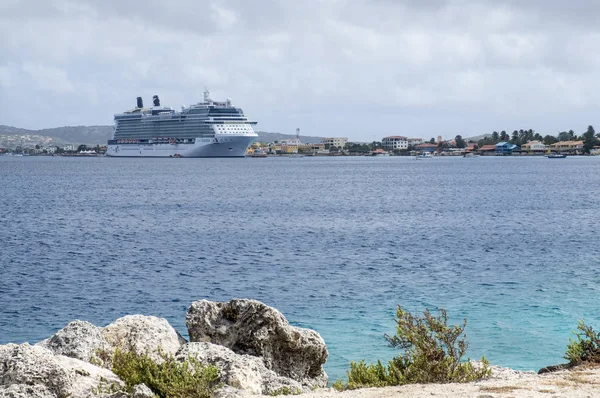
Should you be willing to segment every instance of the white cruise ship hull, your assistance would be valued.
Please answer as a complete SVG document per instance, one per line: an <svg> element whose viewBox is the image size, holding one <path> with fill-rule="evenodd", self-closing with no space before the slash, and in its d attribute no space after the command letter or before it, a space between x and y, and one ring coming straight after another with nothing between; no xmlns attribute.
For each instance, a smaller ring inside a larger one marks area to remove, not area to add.
<svg viewBox="0 0 600 398"><path fill-rule="evenodd" d="M139 144L130 143L124 144L114 144L108 145L106 155L113 157L244 157L248 148L252 142L257 140L258 135L254 134L253 135L233 136L217 136L217 138L197 138L195 143L183 143L171 144L167 143Z"/></svg>

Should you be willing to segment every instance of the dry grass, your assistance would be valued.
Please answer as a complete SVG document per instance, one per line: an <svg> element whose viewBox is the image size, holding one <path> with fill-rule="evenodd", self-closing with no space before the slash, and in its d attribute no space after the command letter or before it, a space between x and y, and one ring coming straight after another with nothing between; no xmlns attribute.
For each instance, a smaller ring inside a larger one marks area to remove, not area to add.
<svg viewBox="0 0 600 398"><path fill-rule="evenodd" d="M570 374L565 378L569 381L577 385L578 384L598 384L598 383L592 380L590 380L578 374Z"/></svg>
<svg viewBox="0 0 600 398"><path fill-rule="evenodd" d="M543 393L549 393L551 394L556 393L556 390L550 389L539 389L538 392Z"/></svg>
<svg viewBox="0 0 600 398"><path fill-rule="evenodd" d="M480 387L480 391L482 391L494 393L506 393L516 391L514 390L527 389L524 387L517 386L511 385L507 385L509 386L482 386Z"/></svg>
<svg viewBox="0 0 600 398"><path fill-rule="evenodd" d="M551 383L560 388L563 388L572 386L572 383L564 380L555 380L551 381Z"/></svg>

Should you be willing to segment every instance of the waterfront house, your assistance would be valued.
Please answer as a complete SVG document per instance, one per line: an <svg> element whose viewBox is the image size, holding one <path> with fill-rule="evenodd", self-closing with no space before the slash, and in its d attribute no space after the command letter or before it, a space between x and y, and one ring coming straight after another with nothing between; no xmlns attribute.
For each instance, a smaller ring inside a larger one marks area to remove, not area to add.
<svg viewBox="0 0 600 398"><path fill-rule="evenodd" d="M390 136L386 137L383 137L382 142L382 147L388 150L404 149L408 149L408 140L406 137L402 136Z"/></svg>
<svg viewBox="0 0 600 398"><path fill-rule="evenodd" d="M415 146L423 143L423 139L421 138L407 138L407 142L409 146Z"/></svg>
<svg viewBox="0 0 600 398"><path fill-rule="evenodd" d="M593 155L600 155L600 146L595 146L590 150L590 154Z"/></svg>
<svg viewBox="0 0 600 398"><path fill-rule="evenodd" d="M383 149L379 148L377 149L372 151L371 154L373 156L388 156L390 155L389 152L388 152Z"/></svg>
<svg viewBox="0 0 600 398"><path fill-rule="evenodd" d="M494 145L484 145L478 149L479 153L484 156L493 155L495 154L496 146Z"/></svg>
<svg viewBox="0 0 600 398"><path fill-rule="evenodd" d="M574 155L583 153L583 141L561 141L551 145L552 151L560 153L565 153Z"/></svg>
<svg viewBox="0 0 600 398"><path fill-rule="evenodd" d="M333 147L344 149L344 148L348 141L348 138L344 137L332 137L330 138L325 138L321 140L321 143L328 148Z"/></svg>
<svg viewBox="0 0 600 398"><path fill-rule="evenodd" d="M530 141L521 146L521 151L524 152L532 154L542 154L549 150L550 147L546 145L539 141Z"/></svg>
<svg viewBox="0 0 600 398"><path fill-rule="evenodd" d="M435 144L427 143L423 143L418 145L415 147L415 150L422 152L426 152L433 153L437 147L437 145Z"/></svg>
<svg viewBox="0 0 600 398"><path fill-rule="evenodd" d="M500 142L495 145L495 154L498 155L512 155L514 150L517 149L517 145L512 144L509 142Z"/></svg>

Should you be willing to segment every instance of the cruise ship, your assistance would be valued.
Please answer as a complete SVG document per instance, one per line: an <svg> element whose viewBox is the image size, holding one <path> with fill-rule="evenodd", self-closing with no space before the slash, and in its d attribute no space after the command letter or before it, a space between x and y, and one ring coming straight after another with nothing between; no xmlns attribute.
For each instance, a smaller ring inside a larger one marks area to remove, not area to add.
<svg viewBox="0 0 600 398"><path fill-rule="evenodd" d="M246 118L242 110L233 106L230 98L223 102L213 101L210 97L210 92L205 88L204 101L188 107L182 106L181 111L176 111L168 107L161 106L159 97L154 94L152 107L145 108L141 97L137 97L137 106L133 109L114 115L115 129L113 139L109 140L106 155L114 157L244 157L250 144L259 138L252 126L257 123Z"/></svg>

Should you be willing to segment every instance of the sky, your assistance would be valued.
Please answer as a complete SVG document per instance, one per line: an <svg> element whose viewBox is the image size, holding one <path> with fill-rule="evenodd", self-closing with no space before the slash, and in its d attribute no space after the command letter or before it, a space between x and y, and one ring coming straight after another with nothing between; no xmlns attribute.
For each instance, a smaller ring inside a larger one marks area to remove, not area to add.
<svg viewBox="0 0 600 398"><path fill-rule="evenodd" d="M0 5L0 124L32 129L79 125L111 125L114 113L133 108L138 95L149 105L153 94L159 95L163 104L176 108L201 101L204 87L208 87L214 100L230 99L258 124L255 130L293 134L298 127L301 135L346 137L355 141L374 141L388 135L453 138L457 134L468 137L500 130L533 129L543 135L571 129L582 134L588 125L598 124L600 99L600 2L585 0L301 0L166 0L77 0L1 0Z"/></svg>

